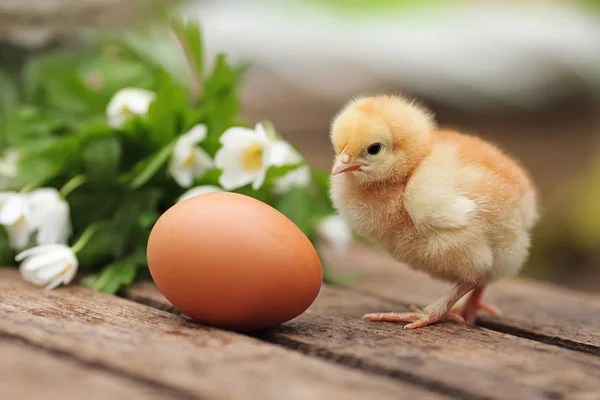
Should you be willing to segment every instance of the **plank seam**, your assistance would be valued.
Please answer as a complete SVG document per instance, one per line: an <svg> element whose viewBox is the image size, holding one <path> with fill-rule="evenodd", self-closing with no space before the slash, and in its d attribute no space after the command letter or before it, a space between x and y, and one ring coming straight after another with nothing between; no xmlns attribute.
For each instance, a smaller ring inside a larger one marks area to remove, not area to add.
<svg viewBox="0 0 600 400"><path fill-rule="evenodd" d="M390 369L370 364L365 362L359 358L345 355L341 355L321 347L306 344L289 338L281 337L269 337L268 335L254 334L249 334L247 335L266 343L279 345L284 348L302 353L310 356L314 356L322 360L358 370L378 376L388 377L418 387L423 388L429 391L463 400L487 400L492 398L478 396L471 393L442 383L438 381L425 378L407 372ZM179 315L184 315L173 307L164 304L148 297L136 295L128 295L127 298L133 301L168 312Z"/></svg>
<svg viewBox="0 0 600 400"><path fill-rule="evenodd" d="M484 317L482 318L477 318L477 325L484 328L538 342L543 344L550 345L595 356L600 356L600 347L593 345L582 343L556 336L552 336L531 332L513 325L509 325L500 321L493 321Z"/></svg>
<svg viewBox="0 0 600 400"><path fill-rule="evenodd" d="M331 362L378 376L383 376L397 380L443 395L463 400L485 400L492 399L492 397L483 397L440 382L407 372L383 367L371 364L357 357L346 355L341 355L322 347L311 345L285 337L252 336L268 343L278 344L288 349L295 350L304 354L315 356L326 361Z"/></svg>
<svg viewBox="0 0 600 400"><path fill-rule="evenodd" d="M593 345L578 342L558 336L552 336L531 332L521 328L498 321L493 321L487 317L478 317L476 326L485 329L493 330L494 331L552 346L596 356L600 356L600 347ZM373 293L364 289L350 288L349 290L354 291L381 300L404 307L408 309L409 304L395 299Z"/></svg>
<svg viewBox="0 0 600 400"><path fill-rule="evenodd" d="M34 342L24 337L14 334L0 331L0 339L5 339L9 341L14 341L36 350L40 350L59 358L67 359L81 365L99 370L121 378L126 378L131 380L168 393L184 400L201 399L201 397L188 393L181 389L160 383L153 380L124 371L99 362L87 360L79 357L75 354L71 352L42 345Z"/></svg>

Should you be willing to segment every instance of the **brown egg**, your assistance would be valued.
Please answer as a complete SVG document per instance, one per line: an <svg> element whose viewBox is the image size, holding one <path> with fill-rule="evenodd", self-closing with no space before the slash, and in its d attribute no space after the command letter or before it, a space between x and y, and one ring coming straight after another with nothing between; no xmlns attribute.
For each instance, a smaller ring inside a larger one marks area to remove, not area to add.
<svg viewBox="0 0 600 400"><path fill-rule="evenodd" d="M174 205L161 216L152 229L147 248L147 260L152 277L161 292L177 309L197 321L224 328L236 330L255 330L274 326L293 319L302 313L312 304L321 289L322 269L319 257L311 242L295 224L280 212L270 206L251 197L233 193L223 192L199 195Z"/></svg>

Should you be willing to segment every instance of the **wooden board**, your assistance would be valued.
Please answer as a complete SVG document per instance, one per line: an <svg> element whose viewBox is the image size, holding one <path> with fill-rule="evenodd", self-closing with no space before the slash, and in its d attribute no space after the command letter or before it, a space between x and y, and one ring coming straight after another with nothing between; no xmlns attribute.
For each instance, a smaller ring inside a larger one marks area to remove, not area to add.
<svg viewBox="0 0 600 400"><path fill-rule="evenodd" d="M24 283L15 270L1 270L0 275L0 338L28 346L38 352L48 352L122 377L139 385L151 386L176 398L244 399L250 394L260 395L260 399L428 399L437 400L445 397L411 384L329 363L242 335L201 326L181 317L123 299L98 293L76 286L49 291Z"/></svg>
<svg viewBox="0 0 600 400"><path fill-rule="evenodd" d="M110 399L147 400L160 399L176 399L181 398L170 391L149 384L128 379L71 358L51 353L15 340L4 338L0 340L0 399L32 399L91 400Z"/></svg>
<svg viewBox="0 0 600 400"><path fill-rule="evenodd" d="M499 282L490 286L484 295L484 301L498 306L504 312L501 318L481 314L478 324L501 332L505 332L533 339L562 347L600 355L600 296L594 294L579 292L544 283L516 278ZM434 301L453 285L434 280L424 273L411 270L406 266L395 261L386 254L361 246L355 246L351 252L343 254L337 254L331 251L324 251L324 258L335 272L342 274L357 273L361 279L352 288L373 294L385 299L398 300L424 306Z"/></svg>
<svg viewBox="0 0 600 400"><path fill-rule="evenodd" d="M400 379L456 397L466 399L490 398L502 399L595 399L600 393L600 358L483 328L460 325L448 322L413 331L402 330L402 325L387 323L372 323L361 320L362 314L373 311L402 311L407 309L405 302L394 302L349 289L336 289L325 287L312 307L301 316L277 329L261 334L260 338L365 371ZM137 285L129 291L130 298L150 304L162 304L166 309L170 306L152 283Z"/></svg>

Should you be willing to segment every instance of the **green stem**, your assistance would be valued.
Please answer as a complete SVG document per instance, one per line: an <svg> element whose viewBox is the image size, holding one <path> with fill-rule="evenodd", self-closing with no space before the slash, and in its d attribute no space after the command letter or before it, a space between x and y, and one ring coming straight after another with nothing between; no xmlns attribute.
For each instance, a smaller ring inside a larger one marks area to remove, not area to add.
<svg viewBox="0 0 600 400"><path fill-rule="evenodd" d="M30 192L34 189L35 189L37 185L33 184L29 184L22 187L20 191L21 194L25 194Z"/></svg>
<svg viewBox="0 0 600 400"><path fill-rule="evenodd" d="M201 65L197 65L193 57L189 48L189 44L186 39L183 27L177 23L172 23L171 28L183 52L190 75L190 89L194 102L199 101L202 91L202 86Z"/></svg>
<svg viewBox="0 0 600 400"><path fill-rule="evenodd" d="M75 244L71 247L72 251L76 254L80 251L81 251L83 247L87 244L93 235L97 232L99 228L99 224L93 224L89 226L86 229L79 238Z"/></svg>
<svg viewBox="0 0 600 400"><path fill-rule="evenodd" d="M83 184L87 182L86 176L82 175L77 175L69 180L60 190L60 196L64 199L74 190Z"/></svg>

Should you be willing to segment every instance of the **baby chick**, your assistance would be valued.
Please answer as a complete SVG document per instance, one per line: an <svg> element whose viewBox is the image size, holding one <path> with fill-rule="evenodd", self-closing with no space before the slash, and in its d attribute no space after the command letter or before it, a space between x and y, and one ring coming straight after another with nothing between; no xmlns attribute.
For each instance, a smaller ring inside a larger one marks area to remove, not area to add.
<svg viewBox="0 0 600 400"><path fill-rule="evenodd" d="M411 329L425 326L444 319L473 323L479 310L496 313L496 308L479 303L486 284L518 273L527 259L530 246L530 231L538 219L536 191L528 175L518 163L493 145L479 138L451 130L438 129L430 111L399 96L375 96L356 99L347 104L334 119L331 126L331 139L336 155L332 171L331 197L335 207L357 233L369 238L383 247L396 259L415 269L427 272L435 278L455 283L455 287L435 302L421 310L413 306L411 312L366 314L365 318L375 321L410 322L405 328ZM458 300L472 292L462 309L452 309Z"/></svg>

